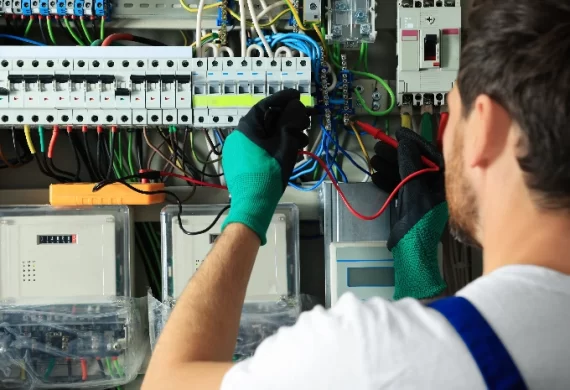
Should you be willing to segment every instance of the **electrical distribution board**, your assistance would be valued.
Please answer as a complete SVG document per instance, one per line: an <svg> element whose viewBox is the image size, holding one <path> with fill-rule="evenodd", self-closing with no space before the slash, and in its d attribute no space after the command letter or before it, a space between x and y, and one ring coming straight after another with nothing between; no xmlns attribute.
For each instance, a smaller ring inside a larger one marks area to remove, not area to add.
<svg viewBox="0 0 570 390"><path fill-rule="evenodd" d="M451 0L439 1L425 1L399 0L397 29L398 49L397 88L398 103L405 106L438 105L446 105L446 94L452 87L458 72L461 46L461 10L460 1Z"/></svg>
<svg viewBox="0 0 570 390"><path fill-rule="evenodd" d="M374 43L377 33L375 23L376 17L375 8L377 3L373 0L328 0L327 4L328 12L328 28L326 38L329 43L339 43L346 48L355 48L362 43Z"/></svg>
<svg viewBox="0 0 570 390"><path fill-rule="evenodd" d="M121 126L176 125L200 127L234 127L250 107L267 96L286 88L298 89L301 93L301 102L312 107L311 86L311 64L308 58L260 58L242 57L192 58L192 47L154 47L151 53L138 47L74 47L64 51L51 47L39 47L32 51L24 47L0 47L0 126L27 125Z"/></svg>
<svg viewBox="0 0 570 390"><path fill-rule="evenodd" d="M299 269L298 262L298 232L295 237L298 220L292 225L296 213L296 207L289 205L280 205L273 217L267 233L267 244L260 247L246 292L246 303L276 302L298 295L298 288ZM178 298L211 249L216 239L221 233L221 229L225 216L222 216L208 233L199 235L188 236L179 228L177 216L178 208L173 206L165 208L162 214L163 250L163 299ZM182 222L185 229L191 231L200 231L210 225L213 216L223 206L185 206L183 210Z"/></svg>
<svg viewBox="0 0 570 390"><path fill-rule="evenodd" d="M4 374L0 381L0 387L49 388L74 388L98 386L110 387L131 381L137 373L142 359L140 356L142 328L139 312L131 298L130 231L129 209L125 207L98 207L82 209L56 209L49 206L0 208L0 365ZM113 371L101 369L102 360L113 367Z"/></svg>

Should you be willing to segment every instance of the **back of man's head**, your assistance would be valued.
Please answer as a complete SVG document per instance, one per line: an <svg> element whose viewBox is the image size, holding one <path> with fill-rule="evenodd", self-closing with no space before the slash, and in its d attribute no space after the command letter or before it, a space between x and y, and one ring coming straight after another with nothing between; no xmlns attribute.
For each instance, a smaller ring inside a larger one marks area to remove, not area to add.
<svg viewBox="0 0 570 390"><path fill-rule="evenodd" d="M535 195L539 206L545 208L570 210L570 0L474 0L468 22L468 38L462 52L458 83L464 114L470 113L478 96L486 95L503 107L521 130L520 151L517 156L526 184Z"/></svg>

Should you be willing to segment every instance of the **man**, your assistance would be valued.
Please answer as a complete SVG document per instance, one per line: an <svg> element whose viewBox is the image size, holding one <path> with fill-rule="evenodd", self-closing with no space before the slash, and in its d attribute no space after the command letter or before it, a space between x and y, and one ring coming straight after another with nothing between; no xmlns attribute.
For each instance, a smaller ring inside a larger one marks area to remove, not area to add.
<svg viewBox="0 0 570 390"><path fill-rule="evenodd" d="M288 92L270 104L282 112L274 126L278 133L257 138L264 128L262 110L256 107L228 139L223 152L224 166L232 198L230 214L221 237L181 297L157 345L146 376L145 389L301 389L530 388L553 389L570 387L570 335L567 327L570 322L570 176L570 82L570 2L555 0L475 0L469 19L469 35L463 50L457 84L448 97L450 116L444 138L445 180L451 226L463 237L484 247L484 275L454 296L427 306L410 297L391 303L378 298L363 302L347 294L329 312L320 307L302 315L295 326L283 329L260 345L254 357L234 365L230 363L247 282L259 244L264 242L265 229L291 169L296 149L304 142L299 131L304 125L298 101ZM398 150L399 164L406 151Z"/></svg>

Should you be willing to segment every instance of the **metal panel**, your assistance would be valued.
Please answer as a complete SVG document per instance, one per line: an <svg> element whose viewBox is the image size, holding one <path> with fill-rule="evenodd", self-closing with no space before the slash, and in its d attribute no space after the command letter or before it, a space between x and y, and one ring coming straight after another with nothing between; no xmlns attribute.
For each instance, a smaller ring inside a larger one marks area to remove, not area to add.
<svg viewBox="0 0 570 390"><path fill-rule="evenodd" d="M325 252L325 296L326 306L330 308L330 281L328 280L330 255L329 251L330 243L335 242L387 241L390 233L390 208L378 218L371 221L364 221L357 218L350 213L332 184L324 184L321 191L323 205ZM341 183L340 186L350 204L354 206L357 211L365 215L371 215L377 212L387 199L388 194L380 190L372 183L355 183L351 184Z"/></svg>

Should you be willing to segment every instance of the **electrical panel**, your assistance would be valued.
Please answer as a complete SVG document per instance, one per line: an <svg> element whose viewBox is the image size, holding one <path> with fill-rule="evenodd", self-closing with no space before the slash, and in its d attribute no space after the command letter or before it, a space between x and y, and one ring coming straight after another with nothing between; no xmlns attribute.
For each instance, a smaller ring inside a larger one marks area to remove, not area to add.
<svg viewBox="0 0 570 390"><path fill-rule="evenodd" d="M0 381L0 387L47 388L75 388L99 386L109 387L126 383L136 376L142 359L137 356L144 348L140 315L131 297L130 232L129 208L112 206L80 209L58 209L47 206L0 208L0 365L4 374ZM106 361L106 370L101 363Z"/></svg>
<svg viewBox="0 0 570 390"><path fill-rule="evenodd" d="M311 63L307 58L260 58L240 57L192 58L192 47L154 47L151 53L139 47L73 47L63 51L54 47L40 47L31 51L24 47L0 47L0 126L29 125L120 126L176 125L202 127L234 127L253 105L267 96L286 88L298 89L301 93L301 102L312 107L311 86Z"/></svg>
<svg viewBox="0 0 570 390"><path fill-rule="evenodd" d="M112 11L112 2L109 0L4 0L0 5L0 14L13 15L29 16L33 15L67 17L102 17L108 21Z"/></svg>
<svg viewBox="0 0 570 390"><path fill-rule="evenodd" d="M260 247L246 292L246 303L276 302L298 295L298 282L297 246L298 237L294 237L298 222L293 223L296 213L296 207L291 205L279 205L273 217L267 233L267 244ZM221 217L211 230L204 234L188 236L179 228L177 216L178 207L167 207L162 214L163 250L163 299L177 299L183 291L191 277L199 268L212 247L216 239L221 233L221 229L225 216ZM222 207L219 206L185 206L182 215L182 223L185 229L191 231L201 231L211 224L213 215Z"/></svg>
<svg viewBox="0 0 570 390"><path fill-rule="evenodd" d="M398 52L397 87L398 103L405 106L440 105L446 104L446 94L452 87L458 73L461 45L461 12L460 1L448 0L426 0L422 1L400 0L398 7L398 17L397 30Z"/></svg>
<svg viewBox="0 0 570 390"><path fill-rule="evenodd" d="M355 48L362 43L373 43L377 36L375 21L376 17L375 8L375 1L365 0L328 0L327 25L328 26L326 38L329 43L340 43L346 48Z"/></svg>

